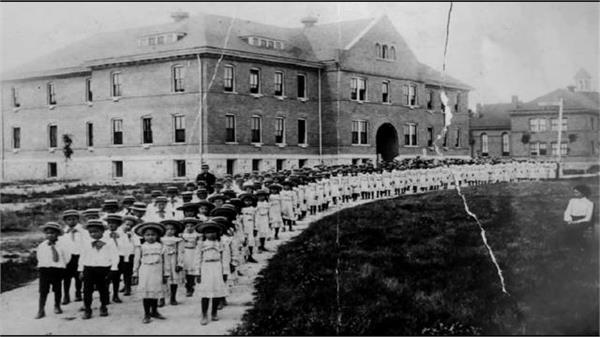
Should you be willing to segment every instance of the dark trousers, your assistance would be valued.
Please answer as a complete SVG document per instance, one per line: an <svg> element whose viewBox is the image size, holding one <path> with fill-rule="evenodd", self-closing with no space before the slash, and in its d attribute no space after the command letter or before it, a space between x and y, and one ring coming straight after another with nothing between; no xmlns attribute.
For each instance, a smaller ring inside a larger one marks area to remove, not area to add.
<svg viewBox="0 0 600 337"><path fill-rule="evenodd" d="M92 296L95 289L99 290L101 306L106 306L109 302L109 297L107 277L108 277L110 271L110 267L98 267L84 266L83 275L83 295L84 305L86 310L91 310Z"/></svg>
<svg viewBox="0 0 600 337"><path fill-rule="evenodd" d="M73 279L75 279L75 297L81 297L82 282L79 277L77 269L79 260L79 255L72 255L70 260L66 266L66 268L64 271L64 277L63 281L65 298L69 298L71 281Z"/></svg>
<svg viewBox="0 0 600 337"><path fill-rule="evenodd" d="M116 295L117 289L119 280L121 275L123 275L123 281L126 289L131 289L132 282L133 264L134 255L129 255L129 261L127 262L124 261L124 256L120 256L120 259L118 267L118 274L116 277L116 282L117 288L115 288L114 283L115 285L115 280L113 280L113 289Z"/></svg>
<svg viewBox="0 0 600 337"><path fill-rule="evenodd" d="M54 293L55 306L59 306L61 298L61 282L64 276L64 268L46 267L40 267L39 270L39 288L40 298L43 299L44 305L46 297L49 293L51 286Z"/></svg>

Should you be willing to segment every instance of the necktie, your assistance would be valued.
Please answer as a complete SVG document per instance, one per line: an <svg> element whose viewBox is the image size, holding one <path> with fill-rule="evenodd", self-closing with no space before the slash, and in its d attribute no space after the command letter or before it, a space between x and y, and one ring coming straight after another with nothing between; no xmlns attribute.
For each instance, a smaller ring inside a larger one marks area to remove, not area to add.
<svg viewBox="0 0 600 337"><path fill-rule="evenodd" d="M114 231L113 230L110 234L110 237L112 237L114 242L115 242L115 245L118 246L117 238L120 236Z"/></svg>
<svg viewBox="0 0 600 337"><path fill-rule="evenodd" d="M71 234L71 240L74 241L75 241L75 234L77 231L75 228L69 227L66 232Z"/></svg>
<svg viewBox="0 0 600 337"><path fill-rule="evenodd" d="M55 243L57 242L50 242L47 244L51 247L53 258L53 262L57 262L59 261L59 257L58 252L55 247Z"/></svg>
<svg viewBox="0 0 600 337"><path fill-rule="evenodd" d="M98 249L96 250L100 250L105 243L99 240L96 240L92 242L92 247Z"/></svg>

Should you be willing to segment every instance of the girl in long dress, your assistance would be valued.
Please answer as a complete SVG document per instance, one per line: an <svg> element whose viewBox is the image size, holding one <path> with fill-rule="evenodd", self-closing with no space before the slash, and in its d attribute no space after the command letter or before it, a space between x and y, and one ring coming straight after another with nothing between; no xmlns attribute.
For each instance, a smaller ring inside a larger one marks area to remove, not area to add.
<svg viewBox="0 0 600 337"><path fill-rule="evenodd" d="M159 298L163 297L163 284L166 284L167 276L164 266L164 261L165 251L163 245L158 240L165 232L164 226L158 223L152 222L148 222L136 226L135 233L143 237L145 242L136 248L134 257L133 278L133 284L138 283L137 291L143 299L144 315L143 323L149 323L151 318L162 319L166 319L157 310Z"/></svg>
<svg viewBox="0 0 600 337"><path fill-rule="evenodd" d="M170 294L170 305L178 305L176 298L177 289L179 285L184 283L185 276L183 268L184 264L183 258L184 254L183 250L184 246L183 239L179 235L183 229L183 225L180 221L174 220L164 220L160 223L165 226L166 234L161 240L165 249L165 271L168 275L168 287L164 292Z"/></svg>
<svg viewBox="0 0 600 337"><path fill-rule="evenodd" d="M223 271L225 267L223 263L223 245L219 239L223 231L223 227L211 220L197 225L196 230L203 235L203 240L198 251L199 255L197 259L199 266L200 273L198 291L201 297L201 303L202 315L201 324L205 326L209 322L207 312L212 298L211 317L211 321L219 321L217 313L219 303L223 297L227 296L227 289L224 278Z"/></svg>

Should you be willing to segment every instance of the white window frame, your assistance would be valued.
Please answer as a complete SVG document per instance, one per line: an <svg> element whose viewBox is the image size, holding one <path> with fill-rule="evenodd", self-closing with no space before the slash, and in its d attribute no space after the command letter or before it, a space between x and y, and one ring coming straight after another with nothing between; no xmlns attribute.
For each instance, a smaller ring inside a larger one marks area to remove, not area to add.
<svg viewBox="0 0 600 337"><path fill-rule="evenodd" d="M263 163L262 159L257 158L253 158L251 162L251 167L252 171L258 171L262 171L262 163ZM255 170L254 167L255 160L257 164L258 162L257 169Z"/></svg>
<svg viewBox="0 0 600 337"><path fill-rule="evenodd" d="M261 84L261 72L259 68L251 68L249 72L250 72L249 81L249 91L251 95L260 95L262 91ZM253 87L252 81L253 75L253 71L254 71L258 72L256 77L257 81L257 92L255 93L252 92L252 85Z"/></svg>
<svg viewBox="0 0 600 337"><path fill-rule="evenodd" d="M488 155L489 153L489 138L487 134L486 133L482 133L480 136L481 146L481 151L482 155Z"/></svg>
<svg viewBox="0 0 600 337"><path fill-rule="evenodd" d="M275 144L280 145L285 145L286 143L286 133L285 118L283 117L276 117L275 120ZM278 131L279 132L281 132L281 142L277 142ZM279 129L279 126L281 126L281 129Z"/></svg>
<svg viewBox="0 0 600 337"><path fill-rule="evenodd" d="M568 155L568 143L566 142L561 142L561 156L565 156ZM551 145L551 155L555 155L554 156L558 155L558 147L557 142L552 142Z"/></svg>
<svg viewBox="0 0 600 337"><path fill-rule="evenodd" d="M502 133L501 137L502 149L501 147L502 153L502 155L509 155L510 153L510 135L506 132L504 133Z"/></svg>
<svg viewBox="0 0 600 337"><path fill-rule="evenodd" d="M223 79L223 90L224 92L233 93L235 92L235 66L230 64L228 64L224 66ZM228 79L226 75L227 75L227 70L225 69L230 69L231 71L231 90L228 90L226 86L226 82Z"/></svg>
<svg viewBox="0 0 600 337"><path fill-rule="evenodd" d="M226 114L225 117L225 143L228 144L235 144L237 143L237 139L236 120L236 116L233 114ZM229 118L232 118L233 122L233 140L228 140L227 137L227 130L231 128L228 128L228 124Z"/></svg>
<svg viewBox="0 0 600 337"><path fill-rule="evenodd" d="M55 87L54 82L47 82L47 87L46 85L47 93L47 104L51 106L53 106L57 104Z"/></svg>
<svg viewBox="0 0 600 337"><path fill-rule="evenodd" d="M172 92L177 93L185 92L185 85L184 78L185 80L184 66L180 64L177 64L173 65L171 70L172 80L171 78L172 84ZM179 74L179 79L177 78L177 74ZM179 84L180 87L178 87L178 82Z"/></svg>
<svg viewBox="0 0 600 337"><path fill-rule="evenodd" d="M253 115L252 117L251 115L251 124L250 128L251 132L251 144L261 144L263 143L263 139L262 116L257 115ZM256 118L258 120L259 132L259 141L257 142L252 139L253 138L254 128L254 122Z"/></svg>
<svg viewBox="0 0 600 337"><path fill-rule="evenodd" d="M274 87L275 85L274 91L274 95L277 97L285 97L285 76L283 71L276 71L274 74ZM277 80L279 74L281 79L279 84L281 88L281 90L279 94L277 92L277 84L278 86Z"/></svg>
<svg viewBox="0 0 600 337"><path fill-rule="evenodd" d="M185 115L181 114L177 114L173 115L173 143L178 144L185 144L187 141L186 127L185 120ZM183 136L184 140L182 141L177 141L177 130L183 130L184 138ZM177 128L178 120L182 123L180 123L181 128L179 129Z"/></svg>
<svg viewBox="0 0 600 337"><path fill-rule="evenodd" d="M58 136L58 127L56 123L52 123L48 125L48 135L47 133L48 147L50 149L56 149L58 146L58 141L59 143ZM52 126L56 128L56 142L55 146L52 146L51 133Z"/></svg>
<svg viewBox="0 0 600 337"><path fill-rule="evenodd" d="M366 102L368 97L367 83L367 79L363 77L360 77L356 76L351 78L351 93L350 98L352 101L361 102ZM361 90L364 90L364 95L363 99L361 99ZM353 95L356 95L355 98L352 98Z"/></svg>
<svg viewBox="0 0 600 337"><path fill-rule="evenodd" d="M369 143L369 122L366 120L352 120L352 128L351 135L352 145L368 145ZM357 142L354 142L354 138L353 136L354 132L357 132L358 137L357 138ZM363 132L365 135L365 139L363 143L362 138L362 136Z"/></svg>
<svg viewBox="0 0 600 337"><path fill-rule="evenodd" d="M529 144L529 152L530 156L539 156L539 143L537 142L533 142Z"/></svg>
<svg viewBox="0 0 600 337"><path fill-rule="evenodd" d="M111 119L111 144L114 146L121 146L125 143L124 142L123 119L118 118L115 118ZM114 137L116 132L120 132L121 134L121 143L119 144L115 144L115 137ZM116 126L119 126L119 130L117 130Z"/></svg>
<svg viewBox="0 0 600 337"><path fill-rule="evenodd" d="M551 131L559 131L558 118L551 118ZM568 122L566 117L563 117L562 124L562 131L568 131ZM592 130L593 128L593 122L592 124Z"/></svg>
<svg viewBox="0 0 600 337"><path fill-rule="evenodd" d="M142 136L141 143L144 145L150 145L154 143L154 136L152 128L152 119L154 119L150 116L142 116L141 119L141 138ZM144 121L146 120L149 119L150 121L150 133L152 140L151 142L147 142L145 141L144 130Z"/></svg>
<svg viewBox="0 0 600 337"><path fill-rule="evenodd" d="M381 86L382 92L382 102L385 103L391 103L390 86L390 81L388 80L382 82L382 88ZM388 96L384 97L384 95L385 94Z"/></svg>
<svg viewBox="0 0 600 337"><path fill-rule="evenodd" d="M121 71L114 71L110 73L110 79L111 89L110 87L111 93L111 97L116 98L122 97L122 86L121 75ZM117 81L114 80L117 79ZM118 88L118 93L117 91Z"/></svg>
<svg viewBox="0 0 600 337"><path fill-rule="evenodd" d="M414 147L418 146L418 140L417 123L405 123L404 125L404 129L405 133L406 131L408 132L404 134L404 146L407 147ZM406 141L406 137L408 134L408 139L409 141L407 145ZM410 131L414 130L414 132Z"/></svg>
<svg viewBox="0 0 600 337"><path fill-rule="evenodd" d="M235 174L236 169L236 165L237 161L236 159L229 158L227 159L226 160L225 166L226 170L226 174ZM232 168L231 172L228 172L229 162L233 163L231 164Z"/></svg>

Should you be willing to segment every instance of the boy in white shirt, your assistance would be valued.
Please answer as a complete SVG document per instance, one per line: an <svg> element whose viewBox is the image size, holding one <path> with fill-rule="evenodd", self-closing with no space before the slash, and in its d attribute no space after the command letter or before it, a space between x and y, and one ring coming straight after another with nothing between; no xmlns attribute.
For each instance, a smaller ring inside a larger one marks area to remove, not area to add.
<svg viewBox="0 0 600 337"><path fill-rule="evenodd" d="M59 240L62 240L70 254L70 259L67 263L64 274L63 283L63 300L62 304L65 305L70 303L70 290L71 280L75 279L75 301L82 301L82 283L78 276L77 270L80 256L81 247L89 238L87 231L85 231L82 225L78 222L80 217L78 210L67 210L62 213L62 218L65 225L63 228L65 235L62 235Z"/></svg>

